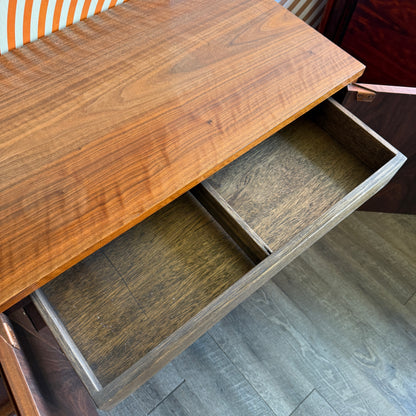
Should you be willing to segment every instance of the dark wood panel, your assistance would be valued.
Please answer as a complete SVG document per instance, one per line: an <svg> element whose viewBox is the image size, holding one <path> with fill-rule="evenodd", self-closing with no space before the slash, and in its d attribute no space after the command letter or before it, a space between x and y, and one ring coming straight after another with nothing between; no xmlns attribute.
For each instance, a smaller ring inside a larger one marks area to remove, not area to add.
<svg viewBox="0 0 416 416"><path fill-rule="evenodd" d="M360 75L363 66L274 1L220 0L211 1L197 0L170 2L133 0L0 57L0 116L1 176L0 201L0 306L7 307L102 246L208 176Z"/></svg>
<svg viewBox="0 0 416 416"><path fill-rule="evenodd" d="M56 331L65 351L69 352L83 379L95 393L88 376L88 369L79 369L79 350L97 381L98 391L109 384L110 395L105 391L97 400L99 405L105 402L113 403L113 394L125 397L163 366L157 352L153 358L151 353L160 343L164 355L171 359L189 344L186 338L167 341L174 333L251 269L252 263L190 194L186 194L153 215L45 286L42 290L62 321L68 334ZM125 375L138 361L143 366L150 367L149 372L132 369L133 375ZM75 350L66 344L69 335L76 346Z"/></svg>
<svg viewBox="0 0 416 416"><path fill-rule="evenodd" d="M324 12L319 28L319 31L334 42L339 45L342 41L355 8L358 0L328 0Z"/></svg>
<svg viewBox="0 0 416 416"><path fill-rule="evenodd" d="M20 345L16 337L14 329L6 315L0 314L0 361L2 369L2 373L7 381L8 387L13 394L13 399L16 409L23 416L41 416L48 412L32 373L27 359L21 350Z"/></svg>
<svg viewBox="0 0 416 416"><path fill-rule="evenodd" d="M0 366L0 416L16 416L16 411L12 401L9 394L4 377L2 376L1 365Z"/></svg>
<svg viewBox="0 0 416 416"><path fill-rule="evenodd" d="M55 338L50 331L41 317L37 309L30 300L30 298L25 298L13 307L7 310L7 315L13 324L17 324L30 334L42 339L42 341L48 343L52 347L60 350Z"/></svg>
<svg viewBox="0 0 416 416"><path fill-rule="evenodd" d="M25 355L36 378L36 384L48 410L42 416L46 415L54 416L58 415L63 416L73 416L77 414L85 416L97 416L96 406L68 360L58 348L29 333L15 325L17 335L21 343Z"/></svg>
<svg viewBox="0 0 416 416"><path fill-rule="evenodd" d="M362 209L371 211L394 212L399 213L416 214L416 131L415 127L416 113L416 88L403 89L392 87L381 87L367 83L366 87L377 91L372 102L357 101L357 93L354 88L350 88L343 101L343 105L403 153L408 159L401 169L388 185L363 206Z"/></svg>
<svg viewBox="0 0 416 416"><path fill-rule="evenodd" d="M349 23L341 44L341 47L363 62L366 66L366 71L359 81L369 83L389 85L398 85L416 87L416 4L414 0L394 0L390 1L378 0L359 0Z"/></svg>
<svg viewBox="0 0 416 416"><path fill-rule="evenodd" d="M94 403L66 358L59 349L42 340L42 338L31 334L17 324L12 324L5 315L1 315L0 327L0 362L18 410L20 416L72 416L77 413L87 416L98 416Z"/></svg>

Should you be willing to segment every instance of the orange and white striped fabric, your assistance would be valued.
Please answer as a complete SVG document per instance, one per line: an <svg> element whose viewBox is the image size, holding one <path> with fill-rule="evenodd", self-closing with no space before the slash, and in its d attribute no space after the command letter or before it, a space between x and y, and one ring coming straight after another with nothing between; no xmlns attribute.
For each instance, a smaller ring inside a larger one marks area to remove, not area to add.
<svg viewBox="0 0 416 416"><path fill-rule="evenodd" d="M121 3L126 0L0 0L0 55L15 48L70 25Z"/></svg>
<svg viewBox="0 0 416 416"><path fill-rule="evenodd" d="M0 0L0 55L8 51L77 22L93 15L122 3L128 0ZM327 0L276 0L312 26L317 27L320 21Z"/></svg>
<svg viewBox="0 0 416 416"><path fill-rule="evenodd" d="M327 0L280 0L278 2L307 23L314 28L318 27L322 17L325 7Z"/></svg>

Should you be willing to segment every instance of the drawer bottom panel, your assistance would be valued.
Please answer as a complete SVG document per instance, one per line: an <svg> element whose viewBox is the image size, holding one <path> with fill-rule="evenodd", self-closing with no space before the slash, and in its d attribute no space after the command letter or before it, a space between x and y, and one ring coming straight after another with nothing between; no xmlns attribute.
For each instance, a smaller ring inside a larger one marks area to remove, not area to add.
<svg viewBox="0 0 416 416"><path fill-rule="evenodd" d="M124 374L142 359L145 366L150 351L163 344L165 353L170 356L170 349L176 355L188 345L178 341L166 342L174 333L250 270L254 265L203 208L191 194L185 194L170 204L46 285L34 295L35 301L77 369L79 374L100 407L107 398L105 393L109 385L113 393L123 387L122 396L127 394L130 381ZM137 387L137 380L132 382L133 390ZM152 366L159 366L152 358Z"/></svg>

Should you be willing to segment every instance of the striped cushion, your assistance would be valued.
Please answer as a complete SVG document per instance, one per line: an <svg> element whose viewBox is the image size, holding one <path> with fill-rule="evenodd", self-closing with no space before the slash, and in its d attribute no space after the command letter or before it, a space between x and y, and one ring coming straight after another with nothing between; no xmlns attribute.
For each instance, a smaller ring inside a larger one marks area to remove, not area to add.
<svg viewBox="0 0 416 416"><path fill-rule="evenodd" d="M279 3L295 14L300 18L313 27L317 28L319 24L322 17L327 0L277 0Z"/></svg>
<svg viewBox="0 0 416 416"><path fill-rule="evenodd" d="M119 4L127 0L0 0L0 55L8 51L65 27Z"/></svg>
<svg viewBox="0 0 416 416"><path fill-rule="evenodd" d="M127 0L0 0L0 55L10 50L19 47L26 43L31 42L43 36L70 25L121 3ZM327 0L276 0L311 25L317 27L322 16L323 10Z"/></svg>

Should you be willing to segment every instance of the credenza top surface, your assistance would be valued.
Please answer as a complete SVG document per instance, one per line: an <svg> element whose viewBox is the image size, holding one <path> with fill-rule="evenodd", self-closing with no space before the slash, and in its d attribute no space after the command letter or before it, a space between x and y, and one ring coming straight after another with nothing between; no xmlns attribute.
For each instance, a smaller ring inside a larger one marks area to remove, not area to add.
<svg viewBox="0 0 416 416"><path fill-rule="evenodd" d="M272 0L177 0L131 1L0 57L0 309L6 308L151 214L358 77L365 67Z"/></svg>

